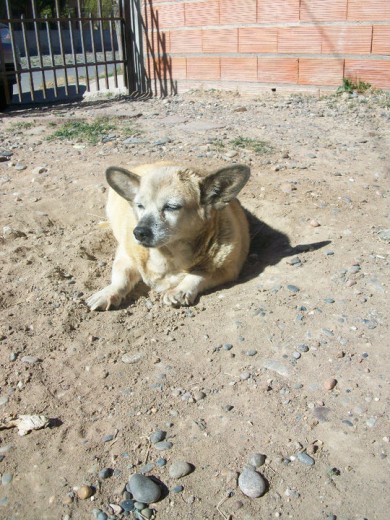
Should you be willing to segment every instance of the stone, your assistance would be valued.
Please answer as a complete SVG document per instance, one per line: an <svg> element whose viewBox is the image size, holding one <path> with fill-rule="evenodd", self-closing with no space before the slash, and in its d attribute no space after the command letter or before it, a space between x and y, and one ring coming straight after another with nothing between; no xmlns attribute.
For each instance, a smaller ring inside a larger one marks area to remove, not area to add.
<svg viewBox="0 0 390 520"><path fill-rule="evenodd" d="M156 461L156 465L160 467L164 467L167 463L167 460L164 458L160 458Z"/></svg>
<svg viewBox="0 0 390 520"><path fill-rule="evenodd" d="M187 462L183 461L177 461L173 462L168 471L171 478L178 479L179 479L190 474L193 470L194 469L192 465Z"/></svg>
<svg viewBox="0 0 390 520"><path fill-rule="evenodd" d="M150 442L153 444L155 444L164 440L166 437L167 432L162 430L156 430L156 431L152 433L149 437Z"/></svg>
<svg viewBox="0 0 390 520"><path fill-rule="evenodd" d="M1 480L2 484L3 485L7 485L11 483L13 479L13 475L9 473L3 473Z"/></svg>
<svg viewBox="0 0 390 520"><path fill-rule="evenodd" d="M184 490L184 486L180 485L176 485L178 486L174 486L170 491L173 493L179 493L183 491Z"/></svg>
<svg viewBox="0 0 390 520"><path fill-rule="evenodd" d="M84 500L89 498L94 495L94 491L95 492L93 487L88 485L82 485L77 491L77 495L79 499Z"/></svg>
<svg viewBox="0 0 390 520"><path fill-rule="evenodd" d="M315 462L313 458L309 456L306 452L301 452L296 455L296 456L299 461L306 465L314 465Z"/></svg>
<svg viewBox="0 0 390 520"><path fill-rule="evenodd" d="M39 360L39 358L35 356L23 356L21 359L22 362L28 364L34 364L38 362Z"/></svg>
<svg viewBox="0 0 390 520"><path fill-rule="evenodd" d="M134 511L135 508L134 503L135 501L131 499L127 499L120 502L120 507L125 511Z"/></svg>
<svg viewBox="0 0 390 520"><path fill-rule="evenodd" d="M290 292L294 293L298 293L300 290L297 286L290 284L286 286L288 287L287 288Z"/></svg>
<svg viewBox="0 0 390 520"><path fill-rule="evenodd" d="M289 372L287 367L280 362L276 360L270 359L264 361L263 365L266 369L274 371L280 375L284 377L288 377L289 376Z"/></svg>
<svg viewBox="0 0 390 520"><path fill-rule="evenodd" d="M161 489L159 485L149 478L143 475L139 474L134 474L129 480L129 485L130 491L134 497L135 501L141 502L149 504L158 501L161 495Z"/></svg>
<svg viewBox="0 0 390 520"><path fill-rule="evenodd" d="M134 364L139 362L144 356L144 354L142 353L137 353L132 355L127 353L123 355L121 359L123 363L130 364Z"/></svg>
<svg viewBox="0 0 390 520"><path fill-rule="evenodd" d="M114 471L110 468L104 468L100 470L98 474L99 479L106 479L112 476L113 472Z"/></svg>
<svg viewBox="0 0 390 520"><path fill-rule="evenodd" d="M254 470L249 468L245 468L240 475L238 480L238 484L241 491L247 496L251 498L257 498L261 496L265 493L267 486L265 479L257 472Z"/></svg>
<svg viewBox="0 0 390 520"><path fill-rule="evenodd" d="M266 455L259 453L253 453L249 459L249 464L253 465L254 467L258 467L263 466L266 460Z"/></svg>
<svg viewBox="0 0 390 520"><path fill-rule="evenodd" d="M146 519L149 520L153 517L154 513L153 509L147 508L141 509L142 519Z"/></svg>
<svg viewBox="0 0 390 520"><path fill-rule="evenodd" d="M337 380L335 379L329 379L324 382L324 388L329 391L333 389L337 384Z"/></svg>
<svg viewBox="0 0 390 520"><path fill-rule="evenodd" d="M173 443L169 441L163 441L152 444L154 445L152 446L158 450L162 451L171 449L173 445Z"/></svg>

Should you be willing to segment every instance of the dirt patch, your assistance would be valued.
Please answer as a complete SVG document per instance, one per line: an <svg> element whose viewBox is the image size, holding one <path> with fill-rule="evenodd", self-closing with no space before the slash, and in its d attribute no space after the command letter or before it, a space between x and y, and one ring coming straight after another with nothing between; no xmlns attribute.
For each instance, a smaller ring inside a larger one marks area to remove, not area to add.
<svg viewBox="0 0 390 520"><path fill-rule="evenodd" d="M156 519L191 519L325 518L384 520L388 516L389 442L389 231L390 98L383 93L346 94L318 99L299 95L250 98L228 93L196 92L166 100L122 101L5 113L0 120L0 173L2 238L0 256L1 362L0 415L37 414L51 418L49 427L19 437L16 428L0 431L0 517L10 519L60 519L125 518L115 507L128 497L122 493L130 476L142 469L165 485L165 496L153 506ZM239 199L255 218L256 238L239 282L202 296L194 307L179 310L163 306L158 297L143 287L118 311L89 312L84 299L108 283L115 244L108 230L97 225L105 219L105 168L112 165L124 166L167 158L212 169L230 161L251 164L252 177ZM258 468L268 484L263 497L248 499L237 486L237 477L254 453L266 454L265 464ZM59 131L73 121L82 121L98 131L97 140ZM170 475L169 468L175 461L188 461L195 470L178 481ZM160 452L148 437L157 430L164 430L172 448ZM93 498L77 499L77 489L83 485L93 486Z"/></svg>

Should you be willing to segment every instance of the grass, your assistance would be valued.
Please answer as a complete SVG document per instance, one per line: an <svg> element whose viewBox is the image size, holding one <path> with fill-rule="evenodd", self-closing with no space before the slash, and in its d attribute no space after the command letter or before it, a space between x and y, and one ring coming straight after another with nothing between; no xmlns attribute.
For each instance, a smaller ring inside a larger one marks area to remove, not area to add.
<svg viewBox="0 0 390 520"><path fill-rule="evenodd" d="M117 127L110 122L108 118L102 117L104 118L97 118L91 122L81 121L70 121L65 123L48 138L50 140L56 139L83 142L87 142L92 144L96 144L103 138L101 137Z"/></svg>
<svg viewBox="0 0 390 520"><path fill-rule="evenodd" d="M140 135L141 131L131 122L126 121L124 124L120 124L118 120L105 117L100 117L89 122L85 121L69 121L63 124L52 134L48 138L48 140L55 140L55 139L89 143L92 144L98 144L103 136L115 130L124 137ZM50 126L55 126L52 122Z"/></svg>
<svg viewBox="0 0 390 520"><path fill-rule="evenodd" d="M269 153L274 149L271 145L265 141L264 141L240 136L230 141L230 144L235 148L245 149L250 150L258 154L264 154Z"/></svg>
<svg viewBox="0 0 390 520"><path fill-rule="evenodd" d="M343 84L337 89L337 93L345 93L343 92L351 93L356 92L361 94L362 93L366 92L372 88L371 84L360 80L354 81L348 78L343 78Z"/></svg>
<svg viewBox="0 0 390 520"><path fill-rule="evenodd" d="M34 126L35 123L31 122L23 121L19 121L21 122L14 123L9 126L8 131L23 130L29 129Z"/></svg>

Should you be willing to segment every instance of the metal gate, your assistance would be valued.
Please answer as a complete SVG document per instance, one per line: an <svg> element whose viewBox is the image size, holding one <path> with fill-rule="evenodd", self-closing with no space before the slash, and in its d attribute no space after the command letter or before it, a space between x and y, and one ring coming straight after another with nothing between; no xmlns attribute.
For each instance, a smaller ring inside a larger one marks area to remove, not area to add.
<svg viewBox="0 0 390 520"><path fill-rule="evenodd" d="M107 10L107 3L97 0L95 12L85 12L83 0L67 0L65 5L58 0L52 2L51 12L37 12L36 0L27 0L18 4L23 4L22 12L15 7L15 3L8 0L0 0L0 104L47 102L82 97L86 92L122 90L128 93L145 91L142 56L140 0L117 0L117 4Z"/></svg>

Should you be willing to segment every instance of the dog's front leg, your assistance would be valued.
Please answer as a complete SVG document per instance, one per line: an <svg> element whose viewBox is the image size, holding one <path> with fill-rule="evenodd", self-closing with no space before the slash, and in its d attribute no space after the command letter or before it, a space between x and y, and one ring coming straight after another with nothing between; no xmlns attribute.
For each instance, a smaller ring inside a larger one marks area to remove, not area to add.
<svg viewBox="0 0 390 520"><path fill-rule="evenodd" d="M88 306L93 310L108 310L113 307L118 307L123 300L140 280L140 275L132 260L123 249L119 246L114 261L112 271L112 277L111 284L91 296L87 301Z"/></svg>
<svg viewBox="0 0 390 520"><path fill-rule="evenodd" d="M163 302L168 305L179 306L188 306L194 303L197 296L205 287L207 284L204 276L193 274L187 274L178 285L164 292L163 297Z"/></svg>

